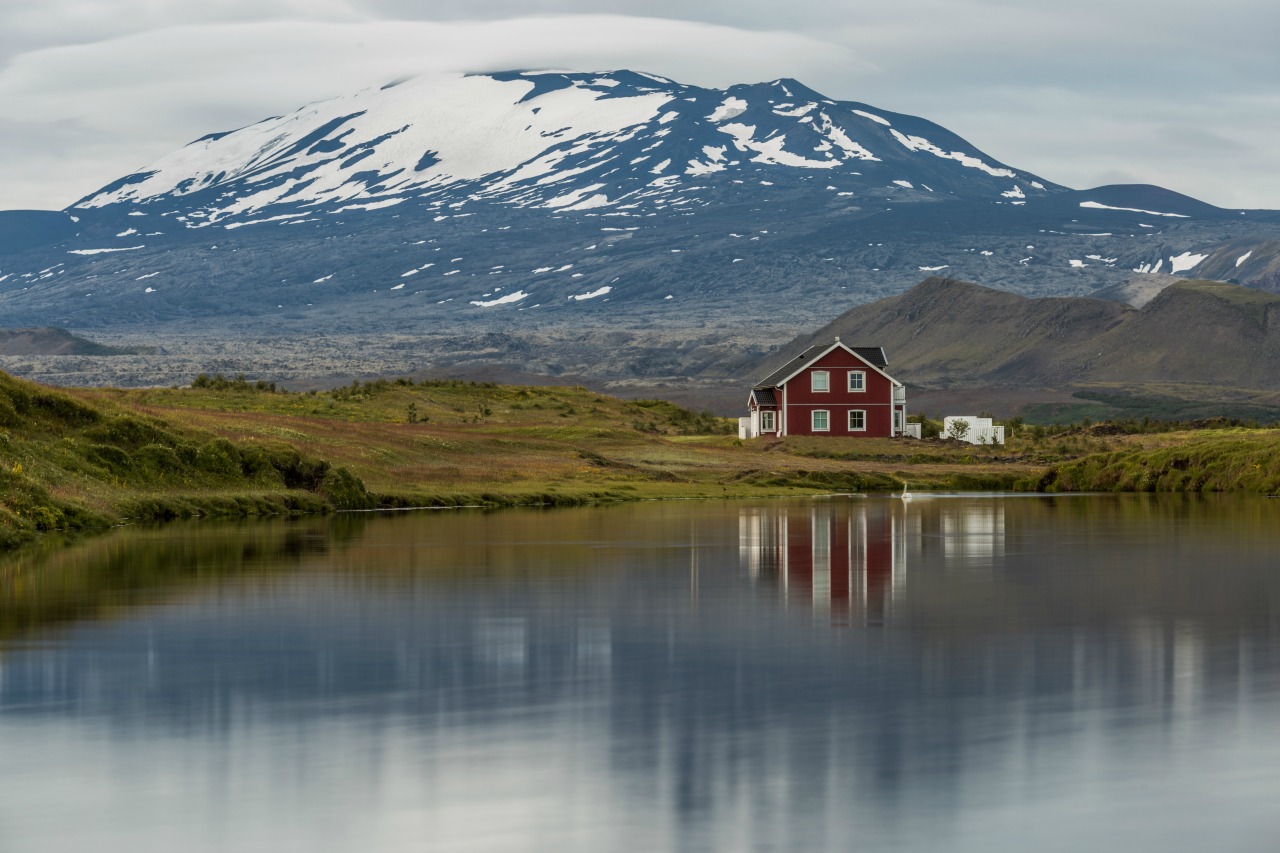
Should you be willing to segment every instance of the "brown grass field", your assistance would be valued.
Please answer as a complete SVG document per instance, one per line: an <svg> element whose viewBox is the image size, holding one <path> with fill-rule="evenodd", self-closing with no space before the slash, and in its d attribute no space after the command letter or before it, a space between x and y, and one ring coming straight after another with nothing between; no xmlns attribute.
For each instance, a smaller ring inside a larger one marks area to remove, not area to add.
<svg viewBox="0 0 1280 853"><path fill-rule="evenodd" d="M315 392L282 393L260 383L206 377L187 389L50 389L0 375L0 545L15 545L45 531L91 529L127 520L213 515L253 515L380 507L551 504L657 499L779 496L820 493L913 490L1280 490L1280 431L1255 429L1121 430L1102 425L1053 431L1024 427L1004 447L980 447L941 440L808 438L738 441L735 421L656 400L622 400L577 387L521 387L457 381L377 381Z"/></svg>

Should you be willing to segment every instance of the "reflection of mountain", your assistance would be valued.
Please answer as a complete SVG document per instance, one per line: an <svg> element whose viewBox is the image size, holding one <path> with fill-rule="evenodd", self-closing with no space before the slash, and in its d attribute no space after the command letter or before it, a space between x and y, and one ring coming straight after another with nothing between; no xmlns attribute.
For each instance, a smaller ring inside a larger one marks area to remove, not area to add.
<svg viewBox="0 0 1280 853"><path fill-rule="evenodd" d="M746 507L739 512L739 563L752 579L775 585L789 602L809 602L816 611L830 612L832 622L881 625L891 618L895 599L904 595L909 566L938 551L945 561L944 572L989 571L1004 555L1004 502L997 500L970 502L927 499L910 503L895 501L830 502Z"/></svg>

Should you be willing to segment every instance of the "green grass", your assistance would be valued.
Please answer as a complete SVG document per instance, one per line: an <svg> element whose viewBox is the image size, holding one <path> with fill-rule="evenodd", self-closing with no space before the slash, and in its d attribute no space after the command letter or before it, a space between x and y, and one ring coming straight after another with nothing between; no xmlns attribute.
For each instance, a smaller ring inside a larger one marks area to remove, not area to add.
<svg viewBox="0 0 1280 853"><path fill-rule="evenodd" d="M699 473L722 471L735 422L655 400L623 401L578 388L527 388L461 381L376 380L317 393L284 393L267 383L203 376L190 389L49 389L0 374L0 547L10 547L47 532L92 530L123 522L205 516L251 516L379 507L549 505L730 493L717 472L693 478L676 469L687 466ZM736 493L758 493L743 485Z"/></svg>
<svg viewBox="0 0 1280 853"><path fill-rule="evenodd" d="M1189 421L1222 418L1266 424L1280 423L1280 407L1239 400L1227 401L1193 400L1158 394L1132 394L1095 390L1080 390L1071 395L1082 402L1040 403L1023 407L1022 414L1027 423L1040 425L1137 419L1164 421Z"/></svg>
<svg viewBox="0 0 1280 853"><path fill-rule="evenodd" d="M1266 291L1220 282L1205 280L1191 280L1174 285L1185 290L1206 294L1242 310L1262 329L1266 328L1266 319L1267 309L1276 304L1276 295Z"/></svg>
<svg viewBox="0 0 1280 853"><path fill-rule="evenodd" d="M1127 449L1095 454L1053 467L1035 483L1037 489L1049 491L1148 491L1152 492L1231 491L1271 494L1280 493L1280 430L1248 430L1240 428L1181 434L1175 444L1147 449Z"/></svg>
<svg viewBox="0 0 1280 853"><path fill-rule="evenodd" d="M11 546L50 530L94 530L122 520L163 519L201 515L258 515L373 506L374 501L351 473L284 444L233 442L203 430L179 427L168 421L113 403L37 386L0 374L0 546Z"/></svg>
<svg viewBox="0 0 1280 853"><path fill-rule="evenodd" d="M11 547L53 531L88 531L127 521L298 514L362 508L551 505L671 498L750 497L826 493L942 489L1277 489L1274 432L1206 430L1196 433L1024 428L1004 447L978 447L954 442L800 437L742 442L734 436L735 421L655 400L624 401L577 387L523 387L452 381L377 380L321 392L285 393L264 383L206 377L197 387L160 389L50 389L0 375L0 547Z"/></svg>

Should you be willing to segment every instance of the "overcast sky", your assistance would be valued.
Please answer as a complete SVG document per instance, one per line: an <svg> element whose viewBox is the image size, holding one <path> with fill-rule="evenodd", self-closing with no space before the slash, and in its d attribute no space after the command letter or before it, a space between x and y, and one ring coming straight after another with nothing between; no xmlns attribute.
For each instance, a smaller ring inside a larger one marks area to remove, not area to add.
<svg viewBox="0 0 1280 853"><path fill-rule="evenodd" d="M316 100L419 72L504 70L514 68L635 69L709 87L792 77L833 98L863 101L887 110L916 114L942 124L1011 166L1078 189L1109 183L1155 183L1225 207L1280 208L1280 2L1265 0L783 0L486 0L0 0L0 208L60 208L208 132L232 129Z"/></svg>

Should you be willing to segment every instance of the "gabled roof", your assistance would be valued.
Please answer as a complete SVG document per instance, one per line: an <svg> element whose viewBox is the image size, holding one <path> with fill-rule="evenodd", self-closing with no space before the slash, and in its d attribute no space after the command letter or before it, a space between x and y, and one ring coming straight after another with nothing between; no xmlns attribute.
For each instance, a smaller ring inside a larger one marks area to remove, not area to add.
<svg viewBox="0 0 1280 853"><path fill-rule="evenodd" d="M887 359L882 347L848 347L841 343L837 337L835 344L821 344L812 346L770 374L753 387L757 390L776 388L838 346L851 352L882 373L887 366Z"/></svg>
<svg viewBox="0 0 1280 853"><path fill-rule="evenodd" d="M767 389L776 387L788 378L806 367L827 351L830 346L816 345L809 348L773 372L756 384L755 390Z"/></svg>
<svg viewBox="0 0 1280 853"><path fill-rule="evenodd" d="M772 389L754 389L752 394L757 406L777 406L778 404Z"/></svg>

